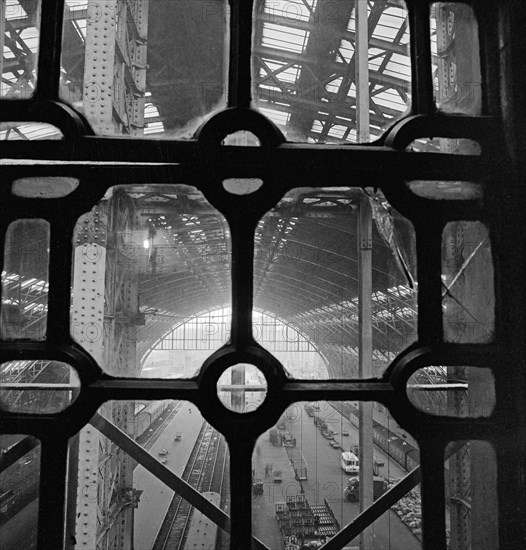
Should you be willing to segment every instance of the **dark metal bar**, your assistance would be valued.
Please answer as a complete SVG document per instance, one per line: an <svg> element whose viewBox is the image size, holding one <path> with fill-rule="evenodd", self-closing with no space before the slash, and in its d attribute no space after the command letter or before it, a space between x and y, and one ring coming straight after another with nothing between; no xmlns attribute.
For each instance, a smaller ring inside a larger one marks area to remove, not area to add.
<svg viewBox="0 0 526 550"><path fill-rule="evenodd" d="M37 78L36 96L39 98L58 99L59 91L60 66L61 58L62 34L64 7L64 0L42 0L40 34L39 56Z"/></svg>
<svg viewBox="0 0 526 550"><path fill-rule="evenodd" d="M49 288L47 322L47 333L49 341L58 341L68 337L70 330L70 313L71 295L70 284L64 284L64 279L70 280L72 269L72 255L73 219L68 223L59 223L57 219L50 227L50 245L48 270L49 274Z"/></svg>
<svg viewBox="0 0 526 550"><path fill-rule="evenodd" d="M252 495L251 491L252 483L252 472L251 453L253 448L244 435L238 432L237 441L230 444L230 474L231 494L235 497L231 499L231 520L235 528L231 533L230 549L247 549L251 548L252 534L252 524L251 520L252 504Z"/></svg>
<svg viewBox="0 0 526 550"><path fill-rule="evenodd" d="M234 177L251 177L264 176L271 161L273 169L280 172L279 188L292 189L300 180L303 185L319 186L320 181L330 181L332 186L348 186L350 182L363 187L381 183L382 188L389 188L398 177L407 180L451 180L482 181L494 170L500 159L487 156L400 152L390 148L373 146L316 146L289 143L276 148L270 157L268 151L258 147L231 147L223 146L217 154L217 171L221 173L234 173ZM56 173L79 173L83 170L91 175L118 177L123 181L112 181L112 185L119 183L138 183L170 177L164 180L201 186L195 176L209 159L197 156L198 145L179 147L179 143L138 142L134 147L131 140L106 141L105 138L86 139L87 146L82 155L82 160L103 160L130 163L152 162L149 166L144 164L137 167L136 172L134 165L72 165L69 169L57 164ZM56 144L61 142L30 142L4 141L1 154L5 158L21 158L48 159L53 163L64 159L63 152ZM19 167L27 174L41 175L43 171L51 172L50 168L35 165ZM0 166L0 172L13 173L13 166ZM166 162L182 162L186 164L166 166ZM385 178L385 173L389 173L389 179Z"/></svg>
<svg viewBox="0 0 526 550"><path fill-rule="evenodd" d="M231 0L230 39L230 50L228 102L228 107L249 107L251 98L251 68L252 46L252 18L253 0Z"/></svg>
<svg viewBox="0 0 526 550"><path fill-rule="evenodd" d="M14 446L4 453L0 454L0 473L12 465L18 460L24 456L30 451L38 446L41 443L35 438L30 436L26 436L15 444Z"/></svg>
<svg viewBox="0 0 526 550"><path fill-rule="evenodd" d="M68 441L56 432L54 436L42 440L42 447L40 463L40 482L38 528L38 548L45 550L55 550L63 548L64 540L65 514L66 480L68 449Z"/></svg>
<svg viewBox="0 0 526 550"><path fill-rule="evenodd" d="M420 456L423 482L421 489L422 514L423 526L423 542L424 548L432 548L438 550L446 550L445 519L445 493L444 470L444 456L442 450L436 446L424 446ZM447 458L453 454L452 451Z"/></svg>
<svg viewBox="0 0 526 550"><path fill-rule="evenodd" d="M410 2L408 8L408 16L410 28L410 46L412 77L412 111L415 113L432 113L435 109L435 103L433 94L430 22L429 2L421 1L416 2Z"/></svg>
<svg viewBox="0 0 526 550"><path fill-rule="evenodd" d="M436 219L426 226L420 225L417 230L417 255L419 284L418 293L418 333L420 339L430 341L440 341L443 336L442 305L442 282L441 278L442 264L441 252L442 236L442 227Z"/></svg>
<svg viewBox="0 0 526 550"><path fill-rule="evenodd" d="M232 317L231 336L232 342L235 346L242 347L248 344L252 337L252 315L253 293L253 266L254 252L252 236L254 232L252 224L236 223L232 228L232 278L231 282L232 294ZM233 220L228 219L231 225Z"/></svg>

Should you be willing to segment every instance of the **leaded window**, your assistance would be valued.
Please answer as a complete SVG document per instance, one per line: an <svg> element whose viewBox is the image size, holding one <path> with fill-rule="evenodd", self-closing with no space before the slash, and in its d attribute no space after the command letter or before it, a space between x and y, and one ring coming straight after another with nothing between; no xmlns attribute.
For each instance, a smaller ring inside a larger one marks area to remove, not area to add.
<svg viewBox="0 0 526 550"><path fill-rule="evenodd" d="M0 538L7 548L116 550L163 548L306 548L423 549L518 548L524 541L524 411L521 395L523 265L513 254L524 249L520 177L520 95L512 83L520 68L517 32L525 13L511 2L396 0L0 0L0 141L2 286L0 326Z"/></svg>

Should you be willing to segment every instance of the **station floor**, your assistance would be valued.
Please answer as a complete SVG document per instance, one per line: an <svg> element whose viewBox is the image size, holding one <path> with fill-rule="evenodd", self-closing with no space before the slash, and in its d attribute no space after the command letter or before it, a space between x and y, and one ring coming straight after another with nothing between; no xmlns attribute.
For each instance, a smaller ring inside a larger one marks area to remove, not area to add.
<svg viewBox="0 0 526 550"><path fill-rule="evenodd" d="M313 418L307 416L302 406L296 404L290 420L285 421L285 427L296 439L296 447L291 449L288 455L285 447L274 447L269 441L269 432L262 435L257 444L253 462L254 476L264 483L264 494L253 498L253 528L255 536L272 550L283 550L283 541L275 515L275 502L286 501L286 496L299 494L302 490L310 504L323 504L326 499L342 529L346 525L359 514L359 503L345 501L343 492L350 476L344 473L340 466L341 449L333 449L313 422ZM379 550L417 550L421 548L421 543L393 511L387 511L373 525L375 548ZM339 433L334 437L347 450L359 442L356 428L338 414L333 414L334 409L327 403L320 403L322 419L328 415L335 420L330 427ZM384 466L380 468L380 475L395 478L402 478L408 473L375 447L374 454L384 460ZM300 483L296 480L290 457L298 462L300 455L307 465L307 480ZM282 470L282 483L275 484L272 477L264 478L267 465L272 465L273 471ZM351 548L359 546L359 540L355 539L348 544ZM350 436L341 436L341 430L347 430Z"/></svg>

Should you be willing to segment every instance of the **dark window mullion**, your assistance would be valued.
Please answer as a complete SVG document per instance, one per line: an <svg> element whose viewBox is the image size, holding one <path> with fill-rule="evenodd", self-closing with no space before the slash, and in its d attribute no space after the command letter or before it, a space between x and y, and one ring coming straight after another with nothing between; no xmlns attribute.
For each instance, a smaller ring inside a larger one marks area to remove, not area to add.
<svg viewBox="0 0 526 550"><path fill-rule="evenodd" d="M39 498L38 527L38 550L55 550L63 547L64 539L66 483L68 444L68 439L60 435L60 430L55 430L54 435L48 438L42 438L40 469L41 474Z"/></svg>
<svg viewBox="0 0 526 550"><path fill-rule="evenodd" d="M54 219L50 224L49 282L48 316L47 325L48 340L63 340L65 335L70 335L71 278L72 272L72 245L73 229L69 226L57 223ZM69 210L58 208L57 212L63 212Z"/></svg>
<svg viewBox="0 0 526 550"><path fill-rule="evenodd" d="M240 348L248 344L252 339L252 323L253 287L254 229L252 220L233 222L229 220L231 225L232 245L232 317L231 336L232 342L236 347Z"/></svg>
<svg viewBox="0 0 526 550"><path fill-rule="evenodd" d="M412 109L413 113L427 114L435 111L435 102L433 94L431 53L430 18L429 4L424 1L415 1L408 4L408 15L410 30L410 43L412 86Z"/></svg>
<svg viewBox="0 0 526 550"><path fill-rule="evenodd" d="M418 290L418 334L419 340L425 342L442 340L443 336L442 309L442 287L441 270L442 260L441 256L442 236L442 227L440 223L430 219L426 224L421 221L415 225L417 238L417 268L419 285Z"/></svg>
<svg viewBox="0 0 526 550"><path fill-rule="evenodd" d="M445 496L444 463L445 457L441 444L429 446L423 442L421 452L421 471L422 475L421 492L421 497L423 528L423 546L424 550L446 550L445 521Z"/></svg>
<svg viewBox="0 0 526 550"><path fill-rule="evenodd" d="M38 64L36 95L39 99L49 99L53 100L58 99L62 40L62 32L64 8L64 0L43 0L41 11L40 42Z"/></svg>
<svg viewBox="0 0 526 550"><path fill-rule="evenodd" d="M228 101L228 107L240 107L247 108L250 106L251 94L251 62L252 40L252 20L253 0L231 0L230 35L230 49Z"/></svg>
<svg viewBox="0 0 526 550"><path fill-rule="evenodd" d="M253 448L253 442L239 430L233 441L228 441L230 453L230 481L231 503L230 513L231 520L230 549L248 549L253 548L252 541L252 494L251 490L252 482L252 468L251 455Z"/></svg>

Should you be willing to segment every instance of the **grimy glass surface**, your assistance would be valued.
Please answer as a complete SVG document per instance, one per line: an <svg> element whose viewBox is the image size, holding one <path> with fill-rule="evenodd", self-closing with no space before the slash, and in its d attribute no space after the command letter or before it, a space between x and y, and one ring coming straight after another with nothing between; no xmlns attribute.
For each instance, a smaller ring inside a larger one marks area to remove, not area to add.
<svg viewBox="0 0 526 550"><path fill-rule="evenodd" d="M77 178L56 176L47 176L43 177L24 177L14 180L11 187L11 193L16 196L27 198L33 198L48 199L62 197L66 196L73 192L78 186L80 182Z"/></svg>
<svg viewBox="0 0 526 550"><path fill-rule="evenodd" d="M48 139L57 140L63 139L63 134L55 126L44 123L29 122L11 121L9 122L0 122L0 141L5 140L11 141Z"/></svg>
<svg viewBox="0 0 526 550"><path fill-rule="evenodd" d="M0 409L13 412L22 413L50 414L59 412L66 409L78 396L80 392L80 380L75 370L65 362L42 360L22 360L7 362L0 364Z"/></svg>
<svg viewBox="0 0 526 550"><path fill-rule="evenodd" d="M410 103L411 72L409 53L409 31L406 8L403 2L359 1L363 3L364 23L369 28L361 56L357 54L357 40L356 3L342 0L260 0L255 2L252 63L253 85L253 105L279 126L289 141L317 143L357 143L357 116L368 119L367 128L360 131L361 142L376 138L405 113ZM368 108L357 114L357 86ZM356 67L363 56L363 70L357 78Z"/></svg>
<svg viewBox="0 0 526 550"><path fill-rule="evenodd" d="M219 399L227 409L241 414L251 412L257 409L266 397L267 389L267 383L264 374L255 365L239 363L226 369L221 375L217 383L217 390Z"/></svg>
<svg viewBox="0 0 526 550"><path fill-rule="evenodd" d="M458 548L480 548L495 549L499 548L498 533L497 463L495 450L491 444L485 441L471 441L451 442L446 449L445 475L446 525L447 546L448 550L454 550Z"/></svg>
<svg viewBox="0 0 526 550"><path fill-rule="evenodd" d="M0 99L29 99L33 94L36 86L37 76L37 64L39 44L41 1L37 0L1 0L0 5Z"/></svg>
<svg viewBox="0 0 526 550"><path fill-rule="evenodd" d="M480 200L483 196L483 189L480 183L473 181L436 181L415 180L407 182L407 185L412 192L417 195L428 199L441 200ZM481 155L482 151L479 143L474 140L463 138L456 139L439 137L432 138L421 138L413 141L405 149L412 152L441 153L459 155Z"/></svg>
<svg viewBox="0 0 526 550"><path fill-rule="evenodd" d="M484 368L454 366L456 367L430 366L417 370L410 378L407 385L407 392L409 400L419 409L430 414L446 416L468 418L489 417L493 411L495 404L495 393L494 378L490 369Z"/></svg>
<svg viewBox="0 0 526 550"><path fill-rule="evenodd" d="M226 219L207 202L202 193L190 186L137 185L112 187L100 202L77 222L74 238L74 266L71 327L73 336L97 361L105 371L114 375L137 377L183 378L193 376L208 355L223 344L212 329L216 321L223 326L220 316L214 317L214 312L230 306L230 234ZM113 351L107 348L110 341L117 347ZM110 363L108 357L116 357L117 361Z"/></svg>
<svg viewBox="0 0 526 550"><path fill-rule="evenodd" d="M120 2L116 0L90 1L66 0L65 4L62 60L61 97L86 115L96 133L106 135L152 136L158 138L189 138L207 116L226 106L226 52L228 40L228 13L227 2L222 0L152 0L148 3L138 2Z"/></svg>
<svg viewBox="0 0 526 550"><path fill-rule="evenodd" d="M40 442L34 439L34 447L0 472L0 542L3 550L36 549L38 520L39 487L40 479ZM19 443L23 445L26 435L12 434L14 435L0 435L0 454L4 459L8 459Z"/></svg>
<svg viewBox="0 0 526 550"><path fill-rule="evenodd" d="M42 340L46 337L47 323L49 248L49 225L47 221L40 219L21 219L9 224L6 234L4 250L4 264L1 277L2 283L2 298L0 324L0 336L2 340L18 340L23 339Z"/></svg>
<svg viewBox="0 0 526 550"><path fill-rule="evenodd" d="M318 379L358 377L358 266L360 259L357 234L358 210L363 194L358 188L321 188L303 188L291 191L259 222L256 230L254 296L254 309L266 312L268 318L260 327L254 318L253 330L260 343L279 358L292 377ZM411 223L390 206L380 192L368 198L372 214L372 273L373 375L380 376L397 354L416 339L417 303L415 234ZM273 328L272 318L277 319Z"/></svg>
<svg viewBox="0 0 526 550"><path fill-rule="evenodd" d="M448 223L443 232L442 260L443 316L444 337L446 341L457 343L489 343L494 339L495 317L494 273L490 239L487 228L482 222L458 221Z"/></svg>
<svg viewBox="0 0 526 550"><path fill-rule="evenodd" d="M217 540L217 549L228 543L228 536L169 487L153 470L160 467L166 474L179 476L218 507L227 511L230 502L228 465L229 455L226 440L204 420L196 406L186 401L113 401L105 403L79 434L70 440L70 452L77 489L68 496L70 505L82 513L85 501L96 505L97 514L103 517L113 511L116 519L104 530L85 530L80 520L76 524L76 543L86 548L105 547L120 531L121 525L125 525L130 547L141 550L184 547L177 544L197 540L205 530L209 541ZM100 422L101 417L114 424L123 437L121 441L106 433Z"/></svg>
<svg viewBox="0 0 526 550"><path fill-rule="evenodd" d="M472 7L467 4L452 2L438 2L431 5L431 43L433 80L436 106L445 113L452 113L472 115L480 115L482 110L481 95L481 76L478 33L478 25Z"/></svg>
<svg viewBox="0 0 526 550"><path fill-rule="evenodd" d="M258 439L252 459L253 483L252 520L254 535L272 549L283 548L284 543L312 544L312 548L328 540L355 518L360 513L360 448L366 444L359 438L359 423L358 402L332 402L320 401L295 403L286 410L276 425ZM419 465L419 451L416 443L409 434L401 430L386 408L374 402L370 408L373 418L373 429L369 439L372 450L372 468L374 500L378 499ZM419 484L404 494L397 503L379 517L371 526L373 549L409 550L421 548L421 509ZM360 544L358 537L347 543L352 549Z"/></svg>

